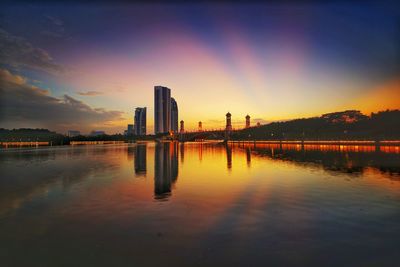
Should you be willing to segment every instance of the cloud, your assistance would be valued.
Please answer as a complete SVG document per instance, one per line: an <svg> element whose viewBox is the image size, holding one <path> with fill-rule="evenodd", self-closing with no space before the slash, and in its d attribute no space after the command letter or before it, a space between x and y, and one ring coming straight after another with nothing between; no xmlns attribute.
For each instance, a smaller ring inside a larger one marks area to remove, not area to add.
<svg viewBox="0 0 400 267"><path fill-rule="evenodd" d="M46 26L46 30L41 31L41 34L44 35L55 38L64 38L66 34L65 32L64 23L60 18L54 16L50 16L48 15L43 17L45 17L45 18L48 22Z"/></svg>
<svg viewBox="0 0 400 267"><path fill-rule="evenodd" d="M49 36L55 38L60 38L64 37L64 34L56 31L51 31L45 30L40 33L43 35Z"/></svg>
<svg viewBox="0 0 400 267"><path fill-rule="evenodd" d="M3 64L18 68L23 67L39 70L54 74L58 74L63 73L68 70L63 66L54 62L52 58L47 51L40 48L35 47L25 39L21 37L15 36L10 34L6 31L0 28L0 63Z"/></svg>
<svg viewBox="0 0 400 267"><path fill-rule="evenodd" d="M85 92L78 92L79 95L86 96L93 96L102 95L103 93L104 92L94 91L87 91Z"/></svg>
<svg viewBox="0 0 400 267"><path fill-rule="evenodd" d="M52 96L49 91L27 83L26 79L20 76L15 75L4 69L0 69L0 124L4 127L8 128L31 127L44 127L53 130L61 131L65 132L69 129L78 129L88 131L92 129L109 125L113 125L124 120L123 115L124 113L120 111L107 110L102 108L93 108L83 102L68 95L65 95L59 98Z"/></svg>
<svg viewBox="0 0 400 267"><path fill-rule="evenodd" d="M55 25L58 26L63 26L64 24L62 20L60 18L48 15L44 17L48 18L47 19Z"/></svg>

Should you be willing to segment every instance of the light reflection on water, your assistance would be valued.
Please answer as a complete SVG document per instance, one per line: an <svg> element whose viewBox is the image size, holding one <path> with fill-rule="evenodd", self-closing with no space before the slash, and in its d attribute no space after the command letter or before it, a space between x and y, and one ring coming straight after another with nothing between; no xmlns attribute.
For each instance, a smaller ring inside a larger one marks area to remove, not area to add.
<svg viewBox="0 0 400 267"><path fill-rule="evenodd" d="M396 266L400 238L400 156L398 147L335 146L239 144L230 145L201 143L184 144L172 143L130 145L66 147L4 150L0 152L0 256L4 266L222 266Z"/></svg>

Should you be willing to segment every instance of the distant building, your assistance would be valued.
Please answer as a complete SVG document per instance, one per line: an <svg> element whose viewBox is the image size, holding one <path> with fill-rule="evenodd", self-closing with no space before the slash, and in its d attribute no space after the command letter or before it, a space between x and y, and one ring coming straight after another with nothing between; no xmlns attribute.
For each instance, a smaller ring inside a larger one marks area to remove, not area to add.
<svg viewBox="0 0 400 267"><path fill-rule="evenodd" d="M135 109L134 124L134 134L137 135L146 135L146 107L139 107Z"/></svg>
<svg viewBox="0 0 400 267"><path fill-rule="evenodd" d="M201 132L202 130L202 123L200 120L198 123L198 131Z"/></svg>
<svg viewBox="0 0 400 267"><path fill-rule="evenodd" d="M178 107L177 103L174 98L171 97L171 129L169 129L175 133L179 132L178 131Z"/></svg>
<svg viewBox="0 0 400 267"><path fill-rule="evenodd" d="M69 137L73 137L81 135L80 131L74 130L70 130L67 132L67 136Z"/></svg>
<svg viewBox="0 0 400 267"><path fill-rule="evenodd" d="M257 122L257 127L261 126L261 123L259 122Z"/></svg>
<svg viewBox="0 0 400 267"><path fill-rule="evenodd" d="M331 123L353 123L358 121L367 119L369 117L356 110L348 110L344 111L324 114L320 117Z"/></svg>
<svg viewBox="0 0 400 267"><path fill-rule="evenodd" d="M154 128L155 134L164 133L168 133L171 129L171 91L169 88L161 86L154 86L154 120L155 126Z"/></svg>
<svg viewBox="0 0 400 267"><path fill-rule="evenodd" d="M88 135L92 136L96 136L105 135L106 134L105 131L97 130L98 131L93 131Z"/></svg>
<svg viewBox="0 0 400 267"><path fill-rule="evenodd" d="M180 132L183 133L184 131L184 122L182 119L180 122Z"/></svg>
<svg viewBox="0 0 400 267"><path fill-rule="evenodd" d="M250 126L250 116L248 115L247 114L245 118L246 120L246 124L245 128L249 128Z"/></svg>
<svg viewBox="0 0 400 267"><path fill-rule="evenodd" d="M231 118L231 113L228 112L226 115L226 129L224 130L229 131L233 130L232 129Z"/></svg>
<svg viewBox="0 0 400 267"><path fill-rule="evenodd" d="M127 130L125 131L126 135L130 136L128 135L133 135L134 133L134 125L132 124L128 124L127 126Z"/></svg>

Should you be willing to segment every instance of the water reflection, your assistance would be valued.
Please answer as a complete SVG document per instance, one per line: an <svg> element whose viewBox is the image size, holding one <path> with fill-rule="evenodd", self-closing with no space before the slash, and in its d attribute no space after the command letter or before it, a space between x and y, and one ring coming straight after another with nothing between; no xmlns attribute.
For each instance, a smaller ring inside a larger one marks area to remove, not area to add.
<svg viewBox="0 0 400 267"><path fill-rule="evenodd" d="M146 175L147 169L147 144L139 144L135 147L134 154L135 155L134 160L135 174L139 176L142 175Z"/></svg>
<svg viewBox="0 0 400 267"><path fill-rule="evenodd" d="M121 153L125 148L116 146L110 147L99 146L90 148L82 146L83 147L30 148L2 150L0 154L0 218L17 210L26 203L47 195L65 193L72 189L76 185L81 183L92 173L105 173L116 168L116 162L103 158L114 153Z"/></svg>
<svg viewBox="0 0 400 267"><path fill-rule="evenodd" d="M225 148L226 148L227 163L227 167L229 171L232 167L232 149L230 145L228 143Z"/></svg>
<svg viewBox="0 0 400 267"><path fill-rule="evenodd" d="M184 143L180 143L179 151L180 155L180 158L182 165L184 162L185 146Z"/></svg>
<svg viewBox="0 0 400 267"><path fill-rule="evenodd" d="M203 153L203 143L201 142L199 143L198 144L198 151L199 159L200 163L202 161Z"/></svg>
<svg viewBox="0 0 400 267"><path fill-rule="evenodd" d="M372 254L374 266L396 266L400 234L400 180L395 180L399 171L400 154L397 147L381 147L377 152L374 147L359 147L279 146L220 144L206 142L202 144L194 143L129 144L122 146L94 146L20 150L14 152L0 151L0 254L2 266L75 266L77 262L83 266L247 266L250 261L253 266L327 266L367 266L371 265ZM152 179L131 179L145 174ZM179 188L176 184L179 174Z"/></svg>
<svg viewBox="0 0 400 267"><path fill-rule="evenodd" d="M155 149L155 160L154 183L154 189L155 199L160 200L167 200L171 193L171 188L177 180L178 174L178 143L174 142L168 143L162 143L156 144Z"/></svg>
<svg viewBox="0 0 400 267"><path fill-rule="evenodd" d="M246 156L247 166L250 167L251 167L251 148L249 147L247 148L246 149Z"/></svg>
<svg viewBox="0 0 400 267"><path fill-rule="evenodd" d="M383 173L397 176L392 178L397 180L400 173L400 155L398 152L398 147L353 146L310 145L254 144L238 144L235 146L246 150L247 162L249 165L251 149L253 154L258 156L270 158L276 160L290 161L301 165L314 164L321 166L325 171L332 172L338 172L350 174L354 176L361 175L367 168L373 168ZM227 150L227 157L229 158L231 153Z"/></svg>

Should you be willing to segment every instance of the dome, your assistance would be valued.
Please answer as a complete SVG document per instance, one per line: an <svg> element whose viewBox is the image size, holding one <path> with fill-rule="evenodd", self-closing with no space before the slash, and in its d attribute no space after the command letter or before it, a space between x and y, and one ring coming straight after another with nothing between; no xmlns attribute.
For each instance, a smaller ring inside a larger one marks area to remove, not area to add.
<svg viewBox="0 0 400 267"><path fill-rule="evenodd" d="M248 115L246 115L246 118L250 118L250 116Z"/></svg>
<svg viewBox="0 0 400 267"><path fill-rule="evenodd" d="M226 115L228 117L232 116L230 115L232 114L228 112Z"/></svg>

